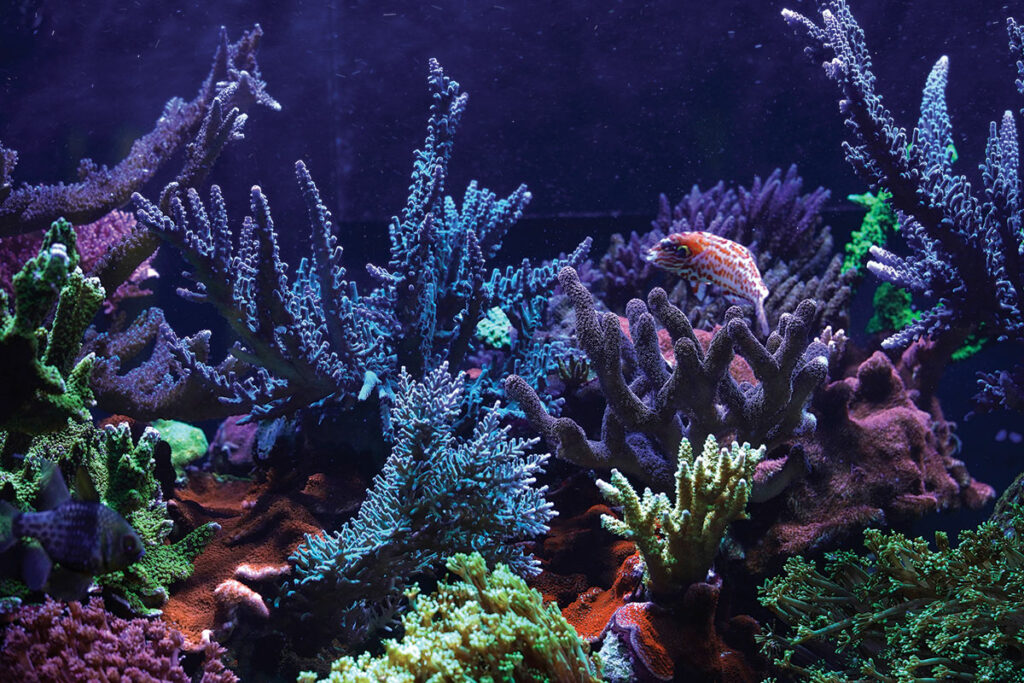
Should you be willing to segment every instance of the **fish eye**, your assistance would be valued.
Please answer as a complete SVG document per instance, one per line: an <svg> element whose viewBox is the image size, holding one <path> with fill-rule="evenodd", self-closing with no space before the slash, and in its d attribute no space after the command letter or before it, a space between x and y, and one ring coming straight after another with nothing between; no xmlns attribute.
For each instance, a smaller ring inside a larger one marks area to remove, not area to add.
<svg viewBox="0 0 1024 683"><path fill-rule="evenodd" d="M684 256L688 256L690 252L689 247L683 244L678 244L680 245L676 245L676 250L679 255Z"/></svg>
<svg viewBox="0 0 1024 683"><path fill-rule="evenodd" d="M126 553L132 553L137 551L138 549L135 539L131 536L125 536L122 540L122 550Z"/></svg>

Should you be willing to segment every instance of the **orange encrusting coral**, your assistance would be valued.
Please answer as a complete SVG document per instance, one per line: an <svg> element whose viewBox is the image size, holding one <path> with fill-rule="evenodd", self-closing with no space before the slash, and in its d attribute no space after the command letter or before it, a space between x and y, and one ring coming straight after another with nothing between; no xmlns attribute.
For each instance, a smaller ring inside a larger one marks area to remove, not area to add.
<svg viewBox="0 0 1024 683"><path fill-rule="evenodd" d="M193 648L201 642L203 631L218 628L218 601L213 588L223 586L229 580L243 587L234 576L240 564L281 566L307 533L317 533L321 527L304 504L298 502L281 493L271 491L268 484L242 480L218 481L213 475L202 473L191 477L187 487L177 490L175 497L176 510L191 527L211 521L217 522L222 528L196 560L194 573L183 585L176 587L164 609L164 618L179 628Z"/></svg>

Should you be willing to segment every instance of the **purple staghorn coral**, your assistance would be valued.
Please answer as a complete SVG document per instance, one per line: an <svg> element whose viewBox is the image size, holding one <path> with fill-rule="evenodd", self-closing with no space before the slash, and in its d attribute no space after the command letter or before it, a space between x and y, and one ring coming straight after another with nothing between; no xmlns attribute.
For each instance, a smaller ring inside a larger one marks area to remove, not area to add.
<svg viewBox="0 0 1024 683"><path fill-rule="evenodd" d="M806 401L827 376L829 350L826 344L807 341L816 307L812 301L802 302L793 315L785 315L764 344L758 341L735 308L726 313L726 325L714 334L705 352L685 314L670 303L664 290L655 288L645 304L636 298L627 305L631 341L623 334L618 317L610 312L599 316L592 298L573 268L563 268L558 277L576 312L577 337L599 379L607 404L598 441L588 439L582 427L568 417L555 419L545 411L535 392L516 374L506 380L506 392L517 402L561 458L585 467L605 469L615 467L661 490L671 489L679 444L683 437L700 444L709 434L772 447L795 433L814 430L815 418L806 411ZM749 364L759 383L737 382L729 373L735 347ZM676 363L670 370L659 349L655 321L665 327L673 343Z"/></svg>
<svg viewBox="0 0 1024 683"><path fill-rule="evenodd" d="M621 311L630 299L642 297L651 286L662 286L669 291L669 299L685 311L695 326L710 330L722 318L730 304L716 297L697 302L689 293L684 283L679 283L646 261L646 250L667 234L688 231L707 231L747 246L755 257L763 279L770 292L765 307L769 321L776 325L782 313L794 311L801 300L812 299L819 302L815 325L847 328L852 276L842 274L840 260L835 256L830 227L823 225L821 211L830 193L821 187L808 194L802 194L803 183L794 164L784 173L778 168L763 180L756 175L749 189L742 186L734 189L721 182L702 192L697 185L673 207L665 195L660 195L658 216L651 222L652 230L642 235L632 232L628 238L613 234L609 249L599 262L581 271L581 277L610 309Z"/></svg>
<svg viewBox="0 0 1024 683"><path fill-rule="evenodd" d="M113 168L99 167L89 159L83 159L79 166L79 181L70 184L14 186L12 175L17 162L17 151L0 146L0 235L11 235L43 229L60 216L75 224L89 223L129 201L132 194L151 178L176 152L184 147L185 162L176 179L180 185L191 186L201 183L225 143L239 138L246 116L238 109L255 103L276 110L281 106L266 92L255 57L263 30L257 25L236 42L229 44L225 28L221 30L220 42L209 73L194 99L187 102L178 97L169 100L152 131L134 142L127 156ZM210 128L211 120L218 124Z"/></svg>

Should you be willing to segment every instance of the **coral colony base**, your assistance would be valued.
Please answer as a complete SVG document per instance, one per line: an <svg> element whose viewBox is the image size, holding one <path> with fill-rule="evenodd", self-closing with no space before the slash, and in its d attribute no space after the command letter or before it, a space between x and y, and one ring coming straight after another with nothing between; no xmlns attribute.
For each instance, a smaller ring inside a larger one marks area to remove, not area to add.
<svg viewBox="0 0 1024 683"><path fill-rule="evenodd" d="M221 45L195 100L171 99L156 125L111 169L84 161L74 185L13 185L16 152L0 146L0 374L0 665L4 681L487 681L1024 680L1024 520L1019 481L1003 494L991 519L953 539L940 532L932 542L905 534L910 521L961 507L983 508L997 492L971 477L936 392L944 367L986 345L1024 342L1024 227L1016 123L1009 111L991 126L977 188L957 172L945 97L949 60L940 57L927 80L917 127L901 128L879 95L864 36L844 0L818 0L815 15L782 12L838 90L849 136L842 148L870 192L854 198L868 213L842 256L820 214L829 192L804 193L795 165L742 186L696 187L674 207L663 195L650 232L612 237L607 253L589 259L589 237L570 254L500 269L493 264L532 196L523 185L504 198L471 181L460 202L447 193L448 170L467 97L433 59L427 72L431 101L424 144L415 154L408 201L388 226L389 260L365 266L369 280L348 275L340 235L306 164L294 164L309 229L305 255L290 269L279 245L297 217L272 217L267 193L253 186L246 217L232 221L236 198L205 184L223 147L240 143L247 116L281 108L268 93L256 60L260 27ZM211 305L234 344L218 362L207 330L182 337L150 301L153 253L161 244L188 263L183 305ZM1024 372L1019 366L980 375L976 411L1021 410ZM867 347L848 340L852 296L875 278L878 285ZM1024 28L1009 19L1009 45L1024 95ZM181 168L163 191L148 184L159 167ZM214 436L186 422L223 419Z"/></svg>

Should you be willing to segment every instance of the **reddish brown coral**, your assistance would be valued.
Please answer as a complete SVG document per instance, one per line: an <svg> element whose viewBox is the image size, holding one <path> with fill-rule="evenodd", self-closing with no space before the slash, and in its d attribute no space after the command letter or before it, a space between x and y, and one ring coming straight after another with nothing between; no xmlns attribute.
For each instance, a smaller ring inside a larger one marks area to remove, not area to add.
<svg viewBox="0 0 1024 683"><path fill-rule="evenodd" d="M594 587L580 594L576 600L562 611L563 615L576 630L580 637L592 644L601 638L613 616L640 592L642 580L642 563L639 553L634 552L624 560L612 586L607 591Z"/></svg>
<svg viewBox="0 0 1024 683"><path fill-rule="evenodd" d="M929 512L965 505L978 508L995 496L992 488L971 478L962 462L953 457L955 446L948 425L940 416L932 416L919 408L889 358L878 351L857 368L856 375L830 384L816 396L813 407L818 417L818 431L799 440L810 470L804 478L791 484L777 500L767 502L762 510L754 509L742 533L748 544L747 562L749 568L760 573L782 558L838 541L872 523L891 523L914 518ZM757 521L768 519L771 523L767 529Z"/></svg>
<svg viewBox="0 0 1024 683"><path fill-rule="evenodd" d="M5 629L3 645L0 655L0 670L5 681L35 681L39 683L73 681L118 681L188 683L191 679L182 666L184 637L159 619L121 619L107 612L101 599L95 598L86 605L76 602L60 603L48 598L44 604L24 607L11 615L12 623ZM208 642L204 646L205 660L202 666L202 683L235 683L238 678L220 662L221 648Z"/></svg>
<svg viewBox="0 0 1024 683"><path fill-rule="evenodd" d="M727 683L741 683L759 679L744 653L730 646L719 634L715 625L719 595L719 586L707 583L695 583L688 587L678 607L671 611L650 602L631 602L617 610L609 623L608 632L618 637L626 647L633 662L635 672L641 680L673 681L703 681Z"/></svg>
<svg viewBox="0 0 1024 683"><path fill-rule="evenodd" d="M209 474L201 474L191 477L188 487L177 491L175 507L190 528L213 520L223 527L196 560L194 573L180 588L176 588L164 609L165 617L180 628L191 644L199 644L204 630L217 630L223 626L224 608L215 595L215 588L236 579L236 571L241 564L282 566L306 533L318 533L320 525L307 508L308 501L299 501L282 493L273 491L268 483L257 483L245 480L220 480Z"/></svg>

